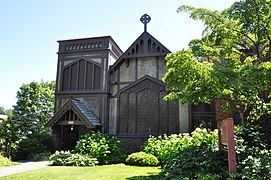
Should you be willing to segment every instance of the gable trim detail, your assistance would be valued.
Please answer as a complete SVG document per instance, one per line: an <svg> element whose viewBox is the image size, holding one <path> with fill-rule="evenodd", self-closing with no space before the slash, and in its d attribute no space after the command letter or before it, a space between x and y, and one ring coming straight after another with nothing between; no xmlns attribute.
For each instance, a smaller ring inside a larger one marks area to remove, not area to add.
<svg viewBox="0 0 271 180"><path fill-rule="evenodd" d="M65 102L65 103L45 125L47 127L52 127L57 124L60 120L65 114L67 112L70 110L71 110L75 113L79 120L81 125L82 124L84 125L88 128L95 128L102 125L98 119L92 111L88 109L82 101L78 99L70 99Z"/></svg>
<svg viewBox="0 0 271 180"><path fill-rule="evenodd" d="M147 32L143 32L132 44L120 57L116 62L112 65L111 70L114 69L119 66L127 59L131 58L150 57L161 56L165 56L169 53L171 53L171 51L169 50L161 43L150 34Z"/></svg>
<svg viewBox="0 0 271 180"><path fill-rule="evenodd" d="M151 89L155 91L164 91L166 86L166 84L161 81L154 78L148 75L145 75L145 76L139 79L133 83L127 86L126 86L119 91L117 96L118 96L122 93L126 91L141 91L143 89L147 88ZM145 82L144 85L144 87L140 88L140 87L136 89L132 89L143 82ZM162 89L158 88L158 90L156 86L158 85L158 87L163 87Z"/></svg>

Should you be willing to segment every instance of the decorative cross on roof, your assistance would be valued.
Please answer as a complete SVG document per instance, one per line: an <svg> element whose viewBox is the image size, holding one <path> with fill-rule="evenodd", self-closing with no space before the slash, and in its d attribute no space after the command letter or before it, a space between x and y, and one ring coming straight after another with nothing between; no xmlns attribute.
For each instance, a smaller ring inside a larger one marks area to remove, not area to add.
<svg viewBox="0 0 271 180"><path fill-rule="evenodd" d="M147 23L149 23L151 19L151 17L149 15L145 14L140 18L140 20L144 25L144 30L146 33L147 29Z"/></svg>

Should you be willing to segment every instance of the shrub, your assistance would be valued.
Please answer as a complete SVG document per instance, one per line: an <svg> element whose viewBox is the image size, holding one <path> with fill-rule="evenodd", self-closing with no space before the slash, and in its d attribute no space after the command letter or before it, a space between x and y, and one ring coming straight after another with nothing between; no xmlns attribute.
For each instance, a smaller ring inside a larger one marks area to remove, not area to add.
<svg viewBox="0 0 271 180"><path fill-rule="evenodd" d="M208 174L203 173L205 174L198 173L197 175L196 173L196 179L203 180L216 180L221 179L221 176L216 174L212 174L206 173Z"/></svg>
<svg viewBox="0 0 271 180"><path fill-rule="evenodd" d="M248 124L243 124L235 127L235 139L237 159L237 163L238 173L235 178L248 179L271 179L271 151L266 149L267 147L267 142L264 135L260 130L261 130L260 126L247 123Z"/></svg>
<svg viewBox="0 0 271 180"><path fill-rule="evenodd" d="M86 155L82 155L77 153L75 154L74 154L69 151L56 151L56 153L50 156L50 160L53 162L52 165L61 166L93 166L97 164L98 164L98 162L96 158L92 158Z"/></svg>
<svg viewBox="0 0 271 180"><path fill-rule="evenodd" d="M240 175L239 178L246 179L271 179L271 152L267 150L259 150L260 149L256 148L252 150L254 151L253 157L251 154L242 161L238 163L238 169L240 173L238 174Z"/></svg>
<svg viewBox="0 0 271 180"><path fill-rule="evenodd" d="M35 161L44 161L49 160L50 154L50 153L45 152L43 153L38 153L33 156L32 160Z"/></svg>
<svg viewBox="0 0 271 180"><path fill-rule="evenodd" d="M245 123L247 124L243 124L236 126L235 127L234 131L235 137L235 141L243 141L240 143L236 145L240 146L237 148L244 147L258 147L261 149L266 149L268 146L268 144L264 134L261 131L261 127L258 125L254 125L250 123Z"/></svg>
<svg viewBox="0 0 271 180"><path fill-rule="evenodd" d="M130 165L141 166L158 166L159 162L157 158L154 155L148 154L144 152L136 152L138 153L134 153L128 156L127 160L126 158L126 163Z"/></svg>
<svg viewBox="0 0 271 180"><path fill-rule="evenodd" d="M205 129L197 129L190 134L184 133L177 135L153 137L153 136L149 138L142 148L144 152L152 154L156 156L164 169L162 174L164 179L218 179L222 179L227 177L227 162L225 154L219 152L218 147L218 134L217 130L213 131L208 131Z"/></svg>
<svg viewBox="0 0 271 180"><path fill-rule="evenodd" d="M0 167L3 167L12 165L12 163L8 158L4 157L1 155L0 156Z"/></svg>
<svg viewBox="0 0 271 180"><path fill-rule="evenodd" d="M165 135L156 137L152 136L148 139L146 143L143 145L142 150L143 151L149 154L152 154L157 157L161 165L162 166L166 165L172 158L174 154L188 147L193 146L199 146L202 144L208 144L217 148L218 148L217 142L218 134L217 130L213 131L210 132L205 129L201 129L197 128L194 132L191 133L191 137L188 133L183 133L178 135L174 134L169 136Z"/></svg>
<svg viewBox="0 0 271 180"><path fill-rule="evenodd" d="M124 161L126 157L124 152L122 151L119 139L116 137L112 137L105 134L103 134L99 132L95 133L96 132L92 132L88 134L87 134L80 138L76 146L74 151L81 154L87 155L91 157L95 157L99 162L99 164L109 164L114 163L125 162Z"/></svg>
<svg viewBox="0 0 271 180"><path fill-rule="evenodd" d="M184 149L181 151L175 154L172 160L165 167L162 175L164 179L203 179L203 176L206 180L209 177L217 177L214 179L225 179L227 176L227 161L225 155L219 151L215 148L211 147L206 144L201 144L203 145L197 146L193 145Z"/></svg>
<svg viewBox="0 0 271 180"><path fill-rule="evenodd" d="M14 159L18 160L19 159L28 159L32 160L35 155L41 153L45 153L50 152L52 148L51 144L51 140L52 136L50 132L44 131L44 132L33 134L29 134L26 138L21 140L18 145L18 149L15 155Z"/></svg>
<svg viewBox="0 0 271 180"><path fill-rule="evenodd" d="M164 164L163 179L228 179L227 157L225 152L218 151L218 146L217 142L218 138L217 131L209 132L205 130L196 129L191 135L185 134L174 135L168 136L150 137L143 147L144 152L148 152L157 156L159 161L161 160ZM264 135L260 130L261 130L260 126L247 123L235 127L235 140L236 148L238 173L230 176L233 179L271 179L271 151L267 149L268 145Z"/></svg>
<svg viewBox="0 0 271 180"><path fill-rule="evenodd" d="M185 143L189 143L190 136L187 134L180 134L178 135L173 135L169 136L165 135L161 135L157 137L152 136L146 141L141 149L142 151L153 155L157 157L159 161L162 166L166 164L171 158L172 155L182 149L182 144Z"/></svg>

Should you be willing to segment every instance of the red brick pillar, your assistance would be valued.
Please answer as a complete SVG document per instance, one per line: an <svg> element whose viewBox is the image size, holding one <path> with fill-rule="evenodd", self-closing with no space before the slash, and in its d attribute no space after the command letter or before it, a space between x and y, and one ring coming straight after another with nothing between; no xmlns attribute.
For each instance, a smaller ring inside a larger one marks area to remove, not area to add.
<svg viewBox="0 0 271 180"><path fill-rule="evenodd" d="M222 109L222 105L223 105L228 101L220 99L216 99L215 101L214 99L215 113L215 117L216 121L222 120L228 118L233 117L233 113L232 111L228 112L224 112Z"/></svg>

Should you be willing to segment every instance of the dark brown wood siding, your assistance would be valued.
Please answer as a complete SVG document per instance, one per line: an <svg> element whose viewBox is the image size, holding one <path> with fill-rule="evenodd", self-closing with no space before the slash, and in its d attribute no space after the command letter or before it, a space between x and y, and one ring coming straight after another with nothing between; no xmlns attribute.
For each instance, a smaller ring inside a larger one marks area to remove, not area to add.
<svg viewBox="0 0 271 180"><path fill-rule="evenodd" d="M81 61L83 60L79 61L79 72L78 85L79 89L78 87L79 90L84 90L85 78L85 61Z"/></svg>
<svg viewBox="0 0 271 180"><path fill-rule="evenodd" d="M167 102L162 99L169 93L165 90L165 86L153 81L147 79L127 89L122 91L119 95L118 116L118 135L134 135L136 134L141 135L145 135L154 134L152 135L178 133L178 101Z"/></svg>
<svg viewBox="0 0 271 180"><path fill-rule="evenodd" d="M93 66L95 66L91 63L89 63L87 64L86 79L86 89L90 90L88 89L93 89Z"/></svg>
<svg viewBox="0 0 271 180"><path fill-rule="evenodd" d="M94 78L95 76L94 81L94 88L92 89L100 89L101 85L101 68L99 66L95 65L94 66Z"/></svg>
<svg viewBox="0 0 271 180"><path fill-rule="evenodd" d="M80 61L74 63L64 68L63 73L62 86L62 90L65 91L76 91L93 90L97 90L101 89L101 67L98 65L88 61L84 60L80 60Z"/></svg>

